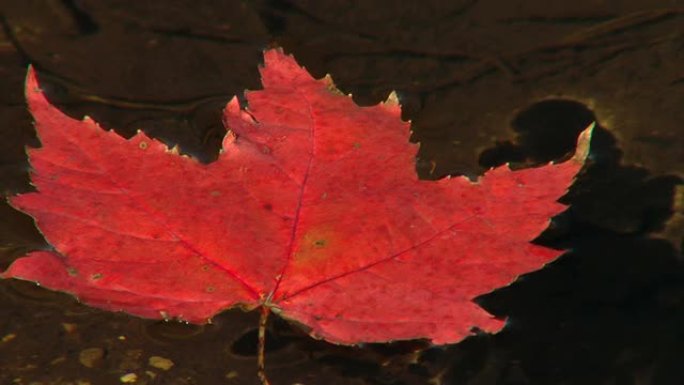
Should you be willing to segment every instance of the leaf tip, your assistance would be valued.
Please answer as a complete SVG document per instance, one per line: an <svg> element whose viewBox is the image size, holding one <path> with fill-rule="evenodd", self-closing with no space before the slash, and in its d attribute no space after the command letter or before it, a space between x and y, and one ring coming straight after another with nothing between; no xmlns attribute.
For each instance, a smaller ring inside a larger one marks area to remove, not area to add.
<svg viewBox="0 0 684 385"><path fill-rule="evenodd" d="M396 91L392 90L394 91L391 91L384 103L385 105L394 106L399 106L400 104Z"/></svg>
<svg viewBox="0 0 684 385"><path fill-rule="evenodd" d="M101 129L95 120L94 120L88 115L84 115L82 119L83 122L88 123L88 126L92 128Z"/></svg>
<svg viewBox="0 0 684 385"><path fill-rule="evenodd" d="M325 86L331 93L339 95L344 95L344 93L340 90L336 86L332 77L330 74L326 74L321 80Z"/></svg>
<svg viewBox="0 0 684 385"><path fill-rule="evenodd" d="M40 103L45 103L47 102L44 95L37 78L37 74L33 65L29 65L27 71L25 82L25 96L31 110L31 111L35 111L37 107Z"/></svg>
<svg viewBox="0 0 684 385"><path fill-rule="evenodd" d="M577 141L576 150L574 155L572 159L577 162L584 163L589 154L590 150L590 144L593 133L596 126L596 122L592 122L582 131L578 137Z"/></svg>
<svg viewBox="0 0 684 385"><path fill-rule="evenodd" d="M29 64L27 69L27 73L25 81L26 86L27 90L28 90L32 89L28 86L37 86L38 84L36 74L36 72L32 64ZM34 91L36 90L31 90Z"/></svg>
<svg viewBox="0 0 684 385"><path fill-rule="evenodd" d="M168 153L175 155L180 155L180 152L179 147L177 144L170 148L167 146L165 151Z"/></svg>

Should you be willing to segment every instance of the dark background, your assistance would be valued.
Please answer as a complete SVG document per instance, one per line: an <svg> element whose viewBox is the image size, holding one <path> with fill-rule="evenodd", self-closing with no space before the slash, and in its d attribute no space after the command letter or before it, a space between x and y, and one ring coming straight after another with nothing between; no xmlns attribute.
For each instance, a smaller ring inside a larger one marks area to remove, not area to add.
<svg viewBox="0 0 684 385"><path fill-rule="evenodd" d="M263 48L280 45L318 78L330 72L339 88L364 105L377 103L397 89L406 118L412 120L413 140L421 143L416 169L423 179L436 179L449 174L475 177L490 167L509 162L515 167L529 167L569 156L578 132L593 120L598 122L590 161L563 202L571 205L536 242L570 251L540 271L523 276L512 285L477 299L490 312L509 319L506 329L496 336L477 334L457 345L433 347L419 341L342 348L312 339L295 327L274 319L269 326L267 368L273 384L580 384L635 385L684 383L684 271L681 254L684 225L684 1L433 1L188 1L4 0L0 5L0 187L6 196L30 190L24 145L38 146L22 94L27 64L33 63L50 99L72 117L89 116L127 137L140 129L206 162L214 160L225 131L220 122L220 110L231 96L259 86L257 69ZM53 385L119 384L121 374L137 373L137 384L255 384L256 315L235 310L219 315L213 325L197 326L144 320L84 307L67 295L50 292L28 282L0 280L0 384ZM28 251L45 245L30 218L1 202L0 207L0 270ZM149 356L162 356L176 364L166 371L149 364Z"/></svg>

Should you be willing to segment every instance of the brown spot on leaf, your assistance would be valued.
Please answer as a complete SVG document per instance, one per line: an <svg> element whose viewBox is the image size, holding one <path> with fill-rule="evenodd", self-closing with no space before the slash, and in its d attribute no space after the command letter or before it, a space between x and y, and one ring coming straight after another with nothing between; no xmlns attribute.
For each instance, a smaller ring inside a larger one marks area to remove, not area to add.
<svg viewBox="0 0 684 385"><path fill-rule="evenodd" d="M335 247L331 247L335 238L335 233L333 229L329 227L324 228L313 229L303 236L300 248L295 252L294 261L297 264L315 264L327 260L330 256Z"/></svg>

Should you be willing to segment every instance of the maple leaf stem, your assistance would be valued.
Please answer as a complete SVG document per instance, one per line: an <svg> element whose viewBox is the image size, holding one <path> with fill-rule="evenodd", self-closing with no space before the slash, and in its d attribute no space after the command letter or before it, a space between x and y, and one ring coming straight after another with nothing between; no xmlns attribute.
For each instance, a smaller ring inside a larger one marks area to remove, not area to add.
<svg viewBox="0 0 684 385"><path fill-rule="evenodd" d="M258 355L257 360L258 370L257 374L262 384L263 385L270 385L270 382L269 382L265 372L265 345L266 325L269 313L270 313L269 307L265 306L262 306L259 324L258 335Z"/></svg>

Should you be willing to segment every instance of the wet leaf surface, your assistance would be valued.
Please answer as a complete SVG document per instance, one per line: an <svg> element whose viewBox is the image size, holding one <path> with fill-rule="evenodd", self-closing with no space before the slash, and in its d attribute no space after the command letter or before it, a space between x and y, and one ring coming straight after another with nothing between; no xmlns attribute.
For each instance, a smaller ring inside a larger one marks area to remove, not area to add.
<svg viewBox="0 0 684 385"><path fill-rule="evenodd" d="M430 181L419 180L414 169L417 146L408 142L409 125L400 118L401 109L394 97L376 106L361 108L335 88L330 77L316 80L280 49L265 50L261 90L248 91L246 109L234 98L224 107L223 119L227 132L219 159L204 165L139 132L127 140L90 119L76 120L65 115L48 102L32 67L26 76L26 97L42 146L28 149L33 191L9 197L9 204L31 216L50 248L32 251L12 263L0 277L29 280L47 288L70 293L87 305L149 318L204 323L223 310L237 307L247 310L260 309L304 325L311 336L345 345L425 338L436 344L456 343L470 335L473 327L495 334L505 323L475 305L471 299L511 283L519 276L542 267L559 256L561 251L530 244L566 206L558 203L584 165L589 153L594 123L579 134L573 156L564 161L516 171L507 166L493 168L473 182L464 177Z"/></svg>

